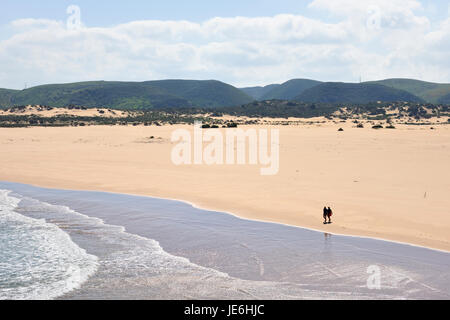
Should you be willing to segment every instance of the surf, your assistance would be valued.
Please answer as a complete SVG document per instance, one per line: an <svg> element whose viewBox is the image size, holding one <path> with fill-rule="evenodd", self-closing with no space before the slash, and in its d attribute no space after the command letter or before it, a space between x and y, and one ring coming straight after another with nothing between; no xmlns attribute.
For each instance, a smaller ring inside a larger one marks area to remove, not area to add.
<svg viewBox="0 0 450 320"><path fill-rule="evenodd" d="M72 241L69 235L52 223L48 223L45 219L36 219L22 215L15 211L21 200L10 195L11 191L5 190L0 190L0 300L43 300L54 299L81 286L97 269L98 261L97 257L88 253Z"/></svg>

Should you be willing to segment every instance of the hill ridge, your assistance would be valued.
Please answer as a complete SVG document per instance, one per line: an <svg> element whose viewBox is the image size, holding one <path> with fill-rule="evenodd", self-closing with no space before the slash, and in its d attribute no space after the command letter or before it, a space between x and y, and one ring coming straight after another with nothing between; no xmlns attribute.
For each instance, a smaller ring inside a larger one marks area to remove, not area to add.
<svg viewBox="0 0 450 320"><path fill-rule="evenodd" d="M89 107L107 107L119 109L144 109L166 107L220 107L251 102L252 98L233 86L216 80L193 80L169 79L138 82L122 81L92 81L61 84L49 84L37 86L23 90L0 89L0 104L5 107L16 105L49 105L56 106L79 105Z"/></svg>
<svg viewBox="0 0 450 320"><path fill-rule="evenodd" d="M416 102L424 102L422 99L406 91L389 87L379 84L351 83L336 82L327 82L318 85L306 90L301 94L295 97L294 100L305 102L338 103L365 103L381 101L386 102L395 102L399 101Z"/></svg>

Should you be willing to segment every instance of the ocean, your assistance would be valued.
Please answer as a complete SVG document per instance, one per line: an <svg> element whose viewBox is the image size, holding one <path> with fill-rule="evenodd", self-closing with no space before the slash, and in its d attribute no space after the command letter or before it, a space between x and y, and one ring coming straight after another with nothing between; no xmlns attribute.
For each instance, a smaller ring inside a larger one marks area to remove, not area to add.
<svg viewBox="0 0 450 320"><path fill-rule="evenodd" d="M0 181L0 300L93 299L332 299L450 299L450 253L404 244L368 238L335 235L286 225L247 220L225 213L198 209L185 202L113 193L48 189ZM322 218L318 208L318 222Z"/></svg>

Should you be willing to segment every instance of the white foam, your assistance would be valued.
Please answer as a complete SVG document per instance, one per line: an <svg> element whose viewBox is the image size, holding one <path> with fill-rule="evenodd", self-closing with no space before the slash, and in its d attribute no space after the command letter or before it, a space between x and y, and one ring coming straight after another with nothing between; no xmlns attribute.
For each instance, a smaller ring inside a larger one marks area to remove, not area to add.
<svg viewBox="0 0 450 320"><path fill-rule="evenodd" d="M39 204L49 210L56 210L69 214L73 217L80 217L85 223L104 231L98 233L104 241L114 244L122 244L125 242L129 244L133 244L133 249L127 248L127 250L122 252L121 251L115 254L116 263L120 265L124 268L129 268L133 265L138 265L143 266L142 261L146 260L144 256L152 259L146 259L152 261L152 267L155 267L166 272L170 269L178 271L182 269L198 268L218 276L225 277L229 277L228 274L209 268L203 267L191 262L188 258L173 255L165 251L161 246L159 242L153 239L141 236L136 234L128 233L125 227L116 225L106 224L102 219L86 215L76 211L66 206L58 205L54 205L39 201Z"/></svg>
<svg viewBox="0 0 450 320"><path fill-rule="evenodd" d="M83 249L78 246L71 240L70 236L55 225L47 222L43 219L36 219L24 216L14 211L17 207L21 200L9 195L10 191L0 189L0 227L3 231L0 235L1 242L0 261L0 299L19 300L40 300L56 298L79 287L96 271L98 264L98 258L89 254Z"/></svg>

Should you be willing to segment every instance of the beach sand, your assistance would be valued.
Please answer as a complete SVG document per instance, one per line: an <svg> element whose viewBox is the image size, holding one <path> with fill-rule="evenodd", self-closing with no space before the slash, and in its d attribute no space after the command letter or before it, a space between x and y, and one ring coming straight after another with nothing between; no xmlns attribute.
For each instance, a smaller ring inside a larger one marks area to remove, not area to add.
<svg viewBox="0 0 450 320"><path fill-rule="evenodd" d="M152 126L95 126L85 127L0 129L0 181L9 181L62 189L106 191L184 200L206 209L229 212L245 218L295 225L332 233L373 237L403 242L450 251L450 172L447 167L450 162L450 126L442 125L431 131L429 126L397 126L396 130L373 130L367 124L365 129L354 128L355 124L349 121L345 123L334 123L269 127L280 129L280 171L274 176L260 176L260 165L189 165L175 166L171 160L171 152L175 144L170 141L171 133L178 128L193 130L192 125ZM332 225L323 225L322 208L326 205L332 207L335 213ZM253 128L258 129L264 126L242 126L243 129ZM340 127L344 128L343 132L336 131Z"/></svg>

